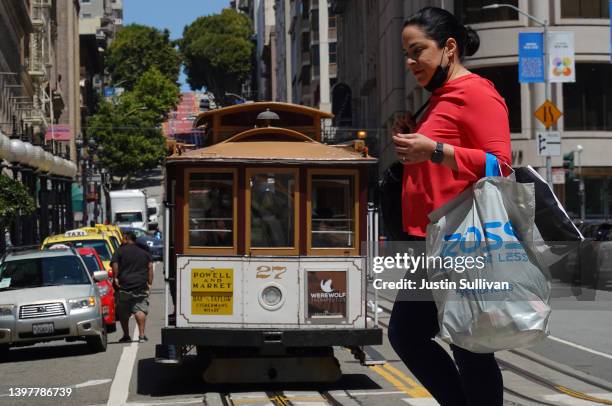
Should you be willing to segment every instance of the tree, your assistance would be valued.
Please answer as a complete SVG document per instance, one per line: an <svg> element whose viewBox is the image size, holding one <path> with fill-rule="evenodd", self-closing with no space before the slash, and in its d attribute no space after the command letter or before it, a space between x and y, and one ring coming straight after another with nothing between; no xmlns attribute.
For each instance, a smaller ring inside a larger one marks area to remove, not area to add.
<svg viewBox="0 0 612 406"><path fill-rule="evenodd" d="M26 187L21 183L3 174L0 174L0 229L1 233L0 238L4 239L4 229L14 221L19 215L23 215L27 216L32 214L35 210L35 206L34 199L30 196Z"/></svg>
<svg viewBox="0 0 612 406"><path fill-rule="evenodd" d="M254 47L251 37L253 33L250 22L247 16L232 9L224 9L221 14L199 17L190 25L185 27L182 39L178 41L179 47L184 59L187 81L194 90L206 86L219 96L226 92L240 92L240 85L250 76L252 55Z"/></svg>
<svg viewBox="0 0 612 406"><path fill-rule="evenodd" d="M152 121L150 111L141 111L142 103L134 104L136 99L129 94L130 97L122 98L117 105L106 101L100 103L98 113L90 118L88 132L88 137L92 137L104 148L99 157L102 166L107 169L112 177L119 177L121 186L126 185L133 175L143 170L150 169L159 165L165 155L165 140L159 128L160 117Z"/></svg>
<svg viewBox="0 0 612 406"><path fill-rule="evenodd" d="M179 101L180 94L180 90L178 86L163 75L157 68L153 66L142 75L135 84L133 91L124 93L120 99L120 104L127 106L139 106L144 107L142 114L148 121L154 122L157 127L167 117L169 112L175 109Z"/></svg>
<svg viewBox="0 0 612 406"><path fill-rule="evenodd" d="M156 67L161 74L173 82L177 82L181 60L179 54L170 40L168 29L161 31L152 27L132 24L121 29L107 51L106 66L115 83L124 82L122 86L129 90L133 89L140 77L152 67Z"/></svg>

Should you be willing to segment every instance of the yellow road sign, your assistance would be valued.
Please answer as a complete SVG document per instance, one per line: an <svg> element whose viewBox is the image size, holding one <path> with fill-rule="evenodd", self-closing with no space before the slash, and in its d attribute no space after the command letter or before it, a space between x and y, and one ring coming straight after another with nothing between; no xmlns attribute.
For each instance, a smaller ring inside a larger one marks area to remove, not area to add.
<svg viewBox="0 0 612 406"><path fill-rule="evenodd" d="M554 125L563 114L550 100L546 100L535 112L534 114L537 119L544 124L547 129Z"/></svg>

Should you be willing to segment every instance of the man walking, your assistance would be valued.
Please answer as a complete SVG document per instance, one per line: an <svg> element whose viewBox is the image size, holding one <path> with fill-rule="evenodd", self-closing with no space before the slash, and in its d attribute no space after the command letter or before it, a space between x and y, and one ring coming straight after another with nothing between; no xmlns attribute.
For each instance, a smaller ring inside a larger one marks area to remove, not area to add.
<svg viewBox="0 0 612 406"><path fill-rule="evenodd" d="M153 264L151 255L136 244L136 237L134 233L129 231L124 233L125 243L116 251L112 264L118 290L116 301L116 314L121 324L123 336L118 342L130 342L129 323L130 316L134 314L139 330L139 343L148 341L145 332L146 315L148 314L149 302L149 291L153 282Z"/></svg>

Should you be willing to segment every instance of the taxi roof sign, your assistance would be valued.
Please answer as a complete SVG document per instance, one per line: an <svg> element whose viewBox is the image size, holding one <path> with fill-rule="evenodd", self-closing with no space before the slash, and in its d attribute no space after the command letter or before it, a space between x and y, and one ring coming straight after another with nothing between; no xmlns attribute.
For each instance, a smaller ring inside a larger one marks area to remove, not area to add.
<svg viewBox="0 0 612 406"><path fill-rule="evenodd" d="M545 127L547 129L554 125L563 114L556 106L556 105L549 100L547 100L535 111L534 115Z"/></svg>
<svg viewBox="0 0 612 406"><path fill-rule="evenodd" d="M86 231L77 229L76 230L72 230L65 232L64 236L67 237L77 237L88 236L88 234Z"/></svg>

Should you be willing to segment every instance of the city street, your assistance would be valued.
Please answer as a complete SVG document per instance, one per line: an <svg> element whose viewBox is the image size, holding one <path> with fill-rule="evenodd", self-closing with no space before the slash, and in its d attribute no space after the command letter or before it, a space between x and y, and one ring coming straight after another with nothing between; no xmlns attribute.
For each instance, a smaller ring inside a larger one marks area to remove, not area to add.
<svg viewBox="0 0 612 406"><path fill-rule="evenodd" d="M453 406L612 406L612 167L610 156L612 141L612 0L422 0L0 0L0 405L132 406L177 405L234 406ZM131 315L129 332L120 326ZM146 336L140 333L146 312Z"/></svg>
<svg viewBox="0 0 612 406"><path fill-rule="evenodd" d="M183 365L178 367L160 366L154 363L154 345L159 342L163 316L163 294L162 263L156 263L154 287L151 298L151 311L147 326L148 343L117 344L121 335L119 331L110 335L108 349L105 353L89 354L85 344L59 342L11 349L8 358L0 364L0 394L2 404L11 405L160 405L182 404L235 405L274 405L289 404L312 405L437 405L397 358L387 341L375 350L386 360L385 364L366 367L359 364L346 349L336 348L335 352L344 374L340 381L329 385L240 385L212 386L202 382L201 371L195 356L187 356ZM609 335L609 327L612 323L612 292L598 291L599 302L578 302L560 298L556 300L551 325L552 336L536 347L525 350L498 353L504 375L506 390L505 397L507 405L524 405L537 404L521 396L559 405L589 405L594 403L566 395L525 374L533 373L554 383L599 399L612 399L612 342ZM72 393L68 398L50 397L10 397L11 390L19 387L50 388L72 388ZM567 289L557 282L553 296L565 296ZM380 324L385 327L389 315L384 311L378 315ZM387 310L392 304L382 298L381 307ZM368 351L374 358L379 354ZM131 328L136 328L132 319Z"/></svg>

